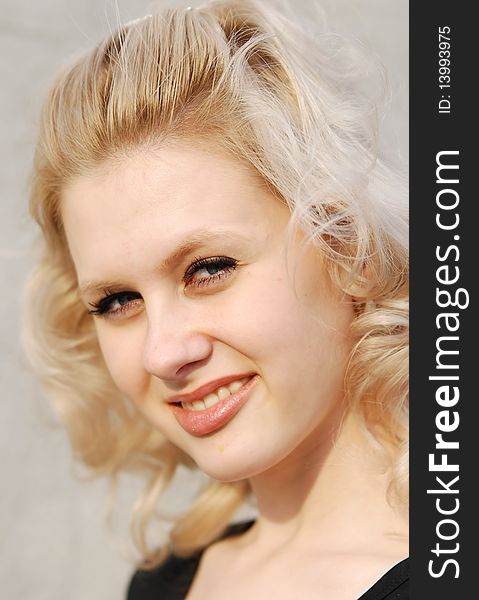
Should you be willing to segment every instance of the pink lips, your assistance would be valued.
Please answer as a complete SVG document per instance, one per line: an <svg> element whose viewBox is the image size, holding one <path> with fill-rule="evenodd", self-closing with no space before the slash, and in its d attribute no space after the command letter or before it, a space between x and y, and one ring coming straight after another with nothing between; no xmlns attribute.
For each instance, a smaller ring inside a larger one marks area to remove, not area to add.
<svg viewBox="0 0 479 600"><path fill-rule="evenodd" d="M176 419L183 429L189 433L196 436L202 436L213 432L227 424L238 412L248 399L250 395L250 392L259 379L259 375L255 375L238 390L209 408L197 411L184 409L181 405L175 404L170 404L170 407Z"/></svg>

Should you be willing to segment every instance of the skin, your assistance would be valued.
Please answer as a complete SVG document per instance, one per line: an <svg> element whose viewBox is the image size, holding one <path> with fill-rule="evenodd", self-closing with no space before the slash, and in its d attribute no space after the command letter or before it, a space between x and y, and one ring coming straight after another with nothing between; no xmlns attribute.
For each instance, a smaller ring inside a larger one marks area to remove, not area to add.
<svg viewBox="0 0 479 600"><path fill-rule="evenodd" d="M351 301L331 284L318 251L304 247L300 231L288 241L286 229L291 215L287 206L271 193L251 169L214 148L180 142L157 149L139 149L70 182L62 195L62 217L85 306L104 301L105 291L123 294L109 305L110 312L94 316L99 342L108 368L117 386L156 428L191 457L210 476L227 482L249 478L261 513L254 527L242 536L212 545L205 553L188 598L229 598L239 598L247 590L251 597L263 597L271 581L282 582L278 598L315 597L322 585L328 598L354 598L407 553L403 538L405 523L387 506L384 467L366 444L353 417L344 411L343 377L351 343L348 331L354 315ZM174 394L188 392L216 378L251 371L261 376L249 400L224 428L206 436L194 436L180 428L165 399ZM236 268L221 272L215 281L203 266L186 284L184 275L198 258L220 256L238 261ZM166 257L200 230L219 234L167 266L162 264ZM289 575L296 568L301 577L292 583ZM349 568L346 588L341 574ZM298 580L305 586L298 597ZM318 565L325 570L318 580ZM218 567L226 577L218 578Z"/></svg>

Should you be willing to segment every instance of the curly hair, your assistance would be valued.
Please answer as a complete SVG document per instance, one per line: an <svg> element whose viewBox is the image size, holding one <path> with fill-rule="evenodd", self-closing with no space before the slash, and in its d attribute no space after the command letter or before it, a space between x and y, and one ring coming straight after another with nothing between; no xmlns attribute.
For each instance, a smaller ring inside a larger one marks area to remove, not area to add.
<svg viewBox="0 0 479 600"><path fill-rule="evenodd" d="M149 479L132 515L133 537L147 564L154 566L166 558L167 547L154 552L146 545L146 532L161 494L172 478L179 463L194 469L194 462L149 425L115 387L102 358L92 320L79 297L76 277L60 217L61 192L68 181L139 146L155 147L165 139L210 139L257 171L272 191L285 200L291 210L291 227L300 227L325 256L326 268L338 288L353 297L356 316L351 328L355 342L346 373L345 387L350 406L362 419L371 441L389 457L391 469L390 496L400 504L406 502L408 421L407 405L408 299L407 207L404 178L379 160L375 130L376 102L364 93L364 78L369 68L363 56L320 26L318 14L311 32L291 16L255 0L218 0L197 9L171 8L121 27L105 41L75 61L55 80L44 105L32 180L31 213L42 231L43 254L29 282L24 329L26 350L47 394L66 426L75 457L95 472L115 477L123 470L143 471ZM227 483L211 480L187 513L177 520L170 533L170 545L179 554L191 554L219 536L250 492L248 481Z"/></svg>

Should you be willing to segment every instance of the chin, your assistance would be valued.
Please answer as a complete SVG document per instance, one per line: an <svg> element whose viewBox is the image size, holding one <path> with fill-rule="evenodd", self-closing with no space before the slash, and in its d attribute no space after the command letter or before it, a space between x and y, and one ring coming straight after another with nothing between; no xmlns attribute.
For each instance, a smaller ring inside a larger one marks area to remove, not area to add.
<svg viewBox="0 0 479 600"><path fill-rule="evenodd" d="M239 449L229 448L220 442L216 442L211 447L208 455L203 454L196 457L196 463L199 469L207 475L221 482L234 482L248 479L259 474L267 471L280 461L281 457L268 455L270 453L264 453L264 448L260 455L257 451L253 453L250 448Z"/></svg>
<svg viewBox="0 0 479 600"><path fill-rule="evenodd" d="M223 482L234 482L244 480L250 478L253 474L250 468L236 460L231 460L226 457L221 456L217 456L213 460L212 458L204 460L197 461L197 465L200 470L213 479ZM219 450L217 454L221 454Z"/></svg>

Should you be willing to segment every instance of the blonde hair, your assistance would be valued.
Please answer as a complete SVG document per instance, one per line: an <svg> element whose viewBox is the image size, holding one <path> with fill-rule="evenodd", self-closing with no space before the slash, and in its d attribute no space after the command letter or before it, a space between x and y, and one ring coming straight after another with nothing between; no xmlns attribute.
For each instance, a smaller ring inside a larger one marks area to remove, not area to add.
<svg viewBox="0 0 479 600"><path fill-rule="evenodd" d="M26 350L47 394L68 429L75 457L99 474L114 476L124 470L144 471L149 481L135 509L132 528L135 542L150 565L158 564L166 557L166 547L155 553L148 549L144 535L156 509L158 497L170 481L178 464L195 467L189 458L145 422L117 390L103 362L91 318L78 296L76 276L64 235L59 209L62 190L68 180L140 145L155 146L167 139L213 139L220 147L251 165L291 209L291 224L300 227L325 255L328 272L337 286L355 299L356 316L351 330L356 342L345 377L350 408L363 416L365 427L381 448L393 449L391 459L393 496L404 499L407 480L407 220L404 181L377 158L373 105L359 89L366 70L363 57L358 58L339 38L317 28L310 33L291 17L253 0L219 0L198 9L169 9L125 26L65 70L52 87L43 110L32 183L31 212L44 234L44 252L29 284L25 329ZM177 521L170 534L170 543L177 554L191 554L219 536L250 492L248 482L224 483L211 481L188 512Z"/></svg>

